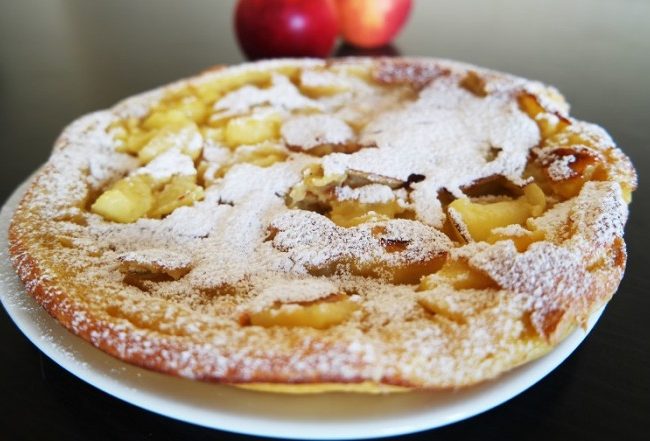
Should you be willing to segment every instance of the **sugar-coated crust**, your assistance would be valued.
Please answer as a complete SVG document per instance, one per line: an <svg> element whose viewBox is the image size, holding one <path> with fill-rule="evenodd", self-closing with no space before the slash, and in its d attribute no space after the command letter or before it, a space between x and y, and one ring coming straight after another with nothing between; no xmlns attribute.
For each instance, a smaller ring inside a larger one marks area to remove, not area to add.
<svg viewBox="0 0 650 441"><path fill-rule="evenodd" d="M416 299L405 304L404 321L382 323L353 321L325 329L243 326L232 320L232 314L212 318L193 310L192 304L180 304L153 297L134 297L132 287L121 292L122 282L109 276L118 272L110 265L114 250L94 250L91 235L84 235L87 219L78 219L94 190L133 166L116 152L109 138L99 134L123 115L140 116L166 92L208 81L222 74L287 65L320 66L320 60L279 60L231 68L217 67L200 75L124 101L112 109L84 116L65 129L55 144L52 157L35 178L16 211L9 230L11 259L28 292L62 325L100 349L131 364L177 376L280 392L316 392L336 390L370 392L399 390L391 388L445 389L472 385L489 379L546 353L612 297L623 275L626 257L622 233L628 211L618 183L625 183L631 190L637 185L633 166L600 128L574 120L576 127L599 140L594 144L610 157L608 180L587 183L575 198L556 205L539 226L547 229L546 239L519 254L510 240L490 245L474 242L450 252L495 280L500 287L489 292L425 292L417 295L467 302L467 319L461 323L442 317L434 319L418 309ZM327 63L383 63L394 68L386 81L404 81L423 86L442 72L475 71L515 88L530 91L542 100L558 92L541 84L455 62L429 59L351 59ZM559 100L547 104L568 118L568 106ZM88 266L105 267L109 278L102 282ZM76 246L61 246L60 236L72 237ZM115 158L116 164L107 167L102 158ZM381 293L389 302L396 293ZM510 270L515 267L522 272L515 277ZM129 307L115 306L121 300ZM290 385L310 385L302 389Z"/></svg>

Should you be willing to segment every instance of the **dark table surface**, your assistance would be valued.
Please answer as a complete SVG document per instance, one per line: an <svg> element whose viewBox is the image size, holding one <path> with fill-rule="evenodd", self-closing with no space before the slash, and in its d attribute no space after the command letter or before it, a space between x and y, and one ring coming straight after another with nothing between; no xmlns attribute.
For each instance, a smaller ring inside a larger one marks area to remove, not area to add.
<svg viewBox="0 0 650 441"><path fill-rule="evenodd" d="M640 189L635 193L626 233L629 255L628 269L619 290L593 332L566 362L529 390L493 410L450 426L408 436L412 439L647 439L650 426L650 279L647 232L650 201L644 179L650 162L650 4L647 0L447 1L417 0L412 20L390 50L401 54L454 58L536 79L559 86L572 104L572 115L605 126L634 161L640 176ZM243 61L231 29L232 1L213 0L83 1L0 0L0 200L5 200L20 182L47 159L53 140L66 124L85 112L106 107L122 98L198 71L210 65ZM0 307L0 440L209 440L246 438L170 420L117 400L74 377L44 356L22 335Z"/></svg>

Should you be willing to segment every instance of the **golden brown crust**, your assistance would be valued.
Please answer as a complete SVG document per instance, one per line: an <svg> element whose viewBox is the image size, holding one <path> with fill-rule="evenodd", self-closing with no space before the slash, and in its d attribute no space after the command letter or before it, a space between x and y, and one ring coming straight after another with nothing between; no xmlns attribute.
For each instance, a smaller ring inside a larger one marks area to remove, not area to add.
<svg viewBox="0 0 650 441"><path fill-rule="evenodd" d="M67 222L73 239L85 226L74 222L75 213L88 203L90 184L77 182L82 189L69 189L69 182L58 183L60 174L67 172L61 161L91 126L105 126L115 117L105 114L89 117L64 132L55 147L54 158L38 175L17 209L9 230L10 254L27 291L62 325L100 349L127 362L149 369L174 375L267 390L304 393L334 390L393 391L402 388L442 389L476 384L544 354L610 299L622 277L627 253L621 235L626 213L618 186L607 186L608 182L624 182L630 191L636 187L636 175L629 159L612 145L603 149L608 180L582 188L585 197L575 196L576 209L570 209L559 227L549 220L553 232L569 230L568 237L547 235L548 252L539 252L558 271L538 298L531 293L541 287L513 277L494 261L506 257L525 270L541 245L519 254L502 241L500 255L478 243L468 245L464 255L470 266L491 276L502 289L490 291L485 304L471 305L468 324L460 325L443 312L432 315L422 310L405 313L409 320L367 330L363 322L338 326L327 330L242 327L237 323L212 322L186 305L171 305L171 309L157 310L164 302L148 297L137 299L115 290L114 285L83 285L78 277L86 268L74 262L75 255L103 265L107 262L101 255L88 257L92 250L62 250L59 231L51 227L56 222ZM378 79L388 84L411 81L419 90L438 76L467 67L446 61L381 60ZM486 330L485 345L493 349L483 354L473 352L463 360L457 344L475 339L476 329ZM154 308L147 317L114 306L109 296L124 296L135 311L143 306ZM198 331L180 320L165 329L160 320L171 312L197 321ZM593 206L588 204L588 191L608 202L607 212L593 213ZM50 203L78 209L58 210L63 220L53 219ZM560 271L565 248L575 267ZM431 333L421 336L422 323L433 323ZM80 166L70 172L77 173L80 181L89 171ZM55 200L59 196L51 187L66 187L63 200ZM225 71L221 65L206 71L206 75ZM439 353L418 345L440 345ZM571 290L570 284L580 285L580 291ZM584 207L592 215L580 216ZM500 329L487 325L499 321ZM473 67L471 72L488 73ZM293 388L294 383L310 386ZM549 291L548 286L561 287Z"/></svg>

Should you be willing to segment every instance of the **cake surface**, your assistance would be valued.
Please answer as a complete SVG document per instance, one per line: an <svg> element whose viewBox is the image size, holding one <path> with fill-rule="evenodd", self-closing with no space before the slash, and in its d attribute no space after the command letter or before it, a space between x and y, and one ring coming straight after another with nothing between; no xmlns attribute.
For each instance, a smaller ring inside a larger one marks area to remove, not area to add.
<svg viewBox="0 0 650 441"><path fill-rule="evenodd" d="M158 371L189 378L287 392L341 390L369 391L463 387L482 382L546 353L613 296L623 275L626 258L623 230L636 180L635 168L602 128L570 117L568 105L556 89L540 83L448 60L351 58L336 60L278 60L219 68L128 99L110 109L86 115L65 128L48 162L38 173L15 214L10 229L10 249L14 265L28 292L61 324L99 348L127 362Z"/></svg>

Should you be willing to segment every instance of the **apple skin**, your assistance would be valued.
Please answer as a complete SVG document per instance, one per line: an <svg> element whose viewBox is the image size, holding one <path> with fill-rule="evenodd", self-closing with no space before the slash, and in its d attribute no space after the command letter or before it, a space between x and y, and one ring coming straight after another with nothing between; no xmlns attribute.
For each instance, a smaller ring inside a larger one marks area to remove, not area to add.
<svg viewBox="0 0 650 441"><path fill-rule="evenodd" d="M241 48L248 58L253 59L283 57L327 57L331 52L338 35L338 26L336 6L333 0L239 0L235 13L235 30Z"/></svg>
<svg viewBox="0 0 650 441"><path fill-rule="evenodd" d="M405 23L412 8L412 0L336 0L340 30L345 41L356 46L366 48L375 48L385 45L393 40Z"/></svg>

